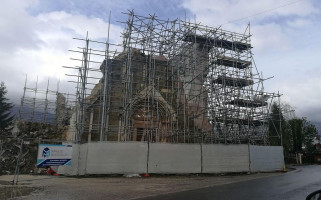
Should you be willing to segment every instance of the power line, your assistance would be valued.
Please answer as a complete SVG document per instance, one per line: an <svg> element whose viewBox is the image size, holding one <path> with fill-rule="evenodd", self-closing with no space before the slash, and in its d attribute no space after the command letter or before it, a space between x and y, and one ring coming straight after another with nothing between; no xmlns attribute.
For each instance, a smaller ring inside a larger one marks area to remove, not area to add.
<svg viewBox="0 0 321 200"><path fill-rule="evenodd" d="M297 1L285 4L281 6L277 7L262 11L252 15L237 19L229 21L225 23L220 25L220 26L231 23L238 21L239 21L253 17L259 15L269 12L282 8L288 6L295 4L304 0L299 0Z"/></svg>

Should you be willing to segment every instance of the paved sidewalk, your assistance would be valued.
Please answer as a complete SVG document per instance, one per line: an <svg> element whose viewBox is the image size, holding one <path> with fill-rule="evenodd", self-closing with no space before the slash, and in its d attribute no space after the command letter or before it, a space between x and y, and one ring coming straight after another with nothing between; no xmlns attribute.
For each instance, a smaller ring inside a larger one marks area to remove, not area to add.
<svg viewBox="0 0 321 200"><path fill-rule="evenodd" d="M82 178L58 176L59 177L53 176L19 175L19 185L13 188L8 184L13 178L13 176L6 175L4 176L0 176L0 197L6 197L3 199L10 199L11 196L20 196L18 199L32 200L43 199L49 200L54 199L66 200L73 199L77 200L94 199L132 199L158 195L194 189L227 184L255 179L271 176L275 176L281 173L259 173L255 174L251 174L218 176L208 176L204 175L200 176L195 175L179 176L153 176L146 178L106 177L82 177Z"/></svg>

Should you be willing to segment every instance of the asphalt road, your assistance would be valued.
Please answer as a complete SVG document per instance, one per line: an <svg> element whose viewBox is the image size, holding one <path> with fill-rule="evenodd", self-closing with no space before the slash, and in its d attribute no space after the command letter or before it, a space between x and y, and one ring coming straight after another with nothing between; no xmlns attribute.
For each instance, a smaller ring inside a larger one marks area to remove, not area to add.
<svg viewBox="0 0 321 200"><path fill-rule="evenodd" d="M302 200L306 198L306 196L316 190L321 189L321 166L317 165L313 165L311 166L296 166L297 170L280 175L235 183L192 190L181 192L145 198L142 199L165 200L180 200L178 199L191 200L199 199L206 200L221 199L227 200L231 199L244 200L248 200L252 199L259 200L263 199L274 200L288 199L295 200Z"/></svg>

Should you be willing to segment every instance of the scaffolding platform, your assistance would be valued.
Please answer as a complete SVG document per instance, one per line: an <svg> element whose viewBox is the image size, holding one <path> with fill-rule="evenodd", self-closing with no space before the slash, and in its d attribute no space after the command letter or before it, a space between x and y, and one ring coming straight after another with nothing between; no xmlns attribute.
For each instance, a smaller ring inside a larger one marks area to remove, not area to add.
<svg viewBox="0 0 321 200"><path fill-rule="evenodd" d="M256 101L250 100L240 99L236 99L234 100L233 100L229 102L228 103L228 104L242 107L260 107L268 105L268 103L263 101Z"/></svg>
<svg viewBox="0 0 321 200"><path fill-rule="evenodd" d="M240 69L244 69L250 66L251 64L251 62L249 61L238 59L236 59L231 57L227 57L223 56L225 57L218 57L216 61L215 62L219 65L223 65L228 67L232 67Z"/></svg>
<svg viewBox="0 0 321 200"><path fill-rule="evenodd" d="M229 86L236 87L244 87L255 84L254 83L253 80L251 80L240 78L236 78L225 76L218 76L217 78L213 80L213 83L218 84Z"/></svg>
<svg viewBox="0 0 321 200"><path fill-rule="evenodd" d="M223 119L225 118L218 118L217 117L216 122L220 123L229 124L237 124L241 125L256 126L262 126L265 122L261 120L255 120L247 119L231 118Z"/></svg>
<svg viewBox="0 0 321 200"><path fill-rule="evenodd" d="M245 43L238 41L231 41L217 37L216 38L203 36L199 35L191 34L186 34L184 38L183 37L183 41L196 43L204 45L209 47L212 48L213 46L223 48L228 50L237 51L244 51L248 50L252 48L250 44Z"/></svg>

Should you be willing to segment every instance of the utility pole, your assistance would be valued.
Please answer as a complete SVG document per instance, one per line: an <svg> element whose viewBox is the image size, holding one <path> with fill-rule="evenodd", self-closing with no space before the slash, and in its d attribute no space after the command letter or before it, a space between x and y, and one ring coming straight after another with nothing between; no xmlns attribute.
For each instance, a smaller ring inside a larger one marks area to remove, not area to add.
<svg viewBox="0 0 321 200"><path fill-rule="evenodd" d="M283 146L283 139L282 126L281 111L280 97L279 90L278 93L278 97L279 111L279 125L280 133L281 141L280 139L281 143L282 148Z"/></svg>

